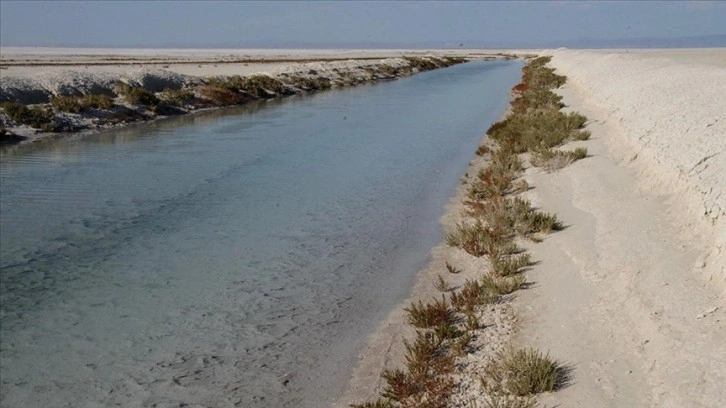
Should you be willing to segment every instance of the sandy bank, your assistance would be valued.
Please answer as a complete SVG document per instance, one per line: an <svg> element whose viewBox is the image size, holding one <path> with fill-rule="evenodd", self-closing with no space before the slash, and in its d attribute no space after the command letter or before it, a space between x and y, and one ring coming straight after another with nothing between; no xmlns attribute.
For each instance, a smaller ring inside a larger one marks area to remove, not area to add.
<svg viewBox="0 0 726 408"><path fill-rule="evenodd" d="M26 103L46 102L49 96L69 95L99 91L119 80L130 83L177 87L193 85L212 77L259 74L279 75L283 73L294 74L306 74L311 71L319 71L323 74L334 74L339 70L348 70L377 65L385 61L392 64L400 64L403 57L446 56L461 56L469 58L483 58L504 55L506 50L300 50L232 49L228 50L200 49L181 50L167 49L92 49L3 47L0 51L0 100L20 100Z"/></svg>
<svg viewBox="0 0 726 408"><path fill-rule="evenodd" d="M57 97L78 97L82 95L105 95L114 98L111 108L86 108L80 111L54 109L44 114L41 125L30 113L14 116L8 111L0 112L0 125L3 129L3 143L29 142L52 134L47 132L65 133L119 127L131 122L144 122L167 116L188 113L199 109L226 106L325 89L393 79L478 58L510 58L501 53L475 51L327 50L95 50L2 48L0 67L0 102L20 102L24 104L47 104ZM119 92L118 83L140 88L156 94L154 104L133 104ZM252 83L242 81L239 77L252 77ZM47 106L36 109L46 110Z"/></svg>
<svg viewBox="0 0 726 408"><path fill-rule="evenodd" d="M606 142L613 152L613 157L637 170L643 187L655 192L678 195L688 203L689 212L679 216L697 224L714 244L710 254L704 261L706 278L717 280L722 289L726 289L726 257L726 227L724 217L726 213L726 149L726 49L709 49L613 53L573 51L555 51L552 66L567 75L570 86L578 92L587 95L587 103L602 109L608 117L596 119L613 125L614 130Z"/></svg>
<svg viewBox="0 0 726 408"><path fill-rule="evenodd" d="M555 173L547 174L529 169L528 180L537 187L528 194L534 203L547 211L554 211L569 227L531 248L534 259L541 262L529 275L536 285L521 295L519 343L546 350L574 368L572 385L541 400L547 405L603 407L643 406L662 407L719 407L726 399L726 316L724 258L725 241L724 211L726 207L726 124L722 118L726 108L726 68L724 50L680 50L673 52L602 52L556 50L551 65L569 80L560 91L567 106L588 116L592 139L584 143L592 156Z"/></svg>

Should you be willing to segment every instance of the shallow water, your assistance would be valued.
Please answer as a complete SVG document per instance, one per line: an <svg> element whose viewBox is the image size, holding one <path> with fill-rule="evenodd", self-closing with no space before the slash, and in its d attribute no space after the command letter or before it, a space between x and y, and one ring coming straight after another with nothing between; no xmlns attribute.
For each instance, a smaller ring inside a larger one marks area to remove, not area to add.
<svg viewBox="0 0 726 408"><path fill-rule="evenodd" d="M0 177L0 382L2 407L182 406L247 407L322 407L342 391L366 336L408 294L418 269L426 263L430 248L443 237L438 220L484 131L506 108L509 88L519 79L520 62L473 62L388 83L333 91L82 138L45 143L2 158Z"/></svg>

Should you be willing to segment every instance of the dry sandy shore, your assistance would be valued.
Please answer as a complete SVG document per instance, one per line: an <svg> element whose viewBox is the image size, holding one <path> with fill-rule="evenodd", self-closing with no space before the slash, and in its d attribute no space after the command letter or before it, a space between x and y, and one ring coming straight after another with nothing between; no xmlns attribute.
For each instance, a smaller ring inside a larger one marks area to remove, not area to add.
<svg viewBox="0 0 726 408"><path fill-rule="evenodd" d="M461 371L471 376L463 381L453 407L487 406L476 379L487 359L511 341L515 346L534 346L549 353L572 370L568 387L538 399L548 407L722 407L726 399L726 175L726 50L585 51L555 50L541 53L554 56L551 66L569 79L560 91L568 108L586 114L592 139L566 147L586 146L591 156L552 174L531 167L525 175L532 188L526 195L542 210L556 213L568 228L527 247L537 264L527 275L533 287L519 292L511 307L498 305L482 312L481 319L486 326L478 335L474 355L464 359ZM405 314L397 309L370 338L345 398L336 406L373 399L385 384L375 375L384 368L401 367L402 343ZM462 276L450 280L454 287L466 276L475 277L484 267L459 250L441 245L433 249L431 266L422 273L410 299L425 299L436 293L431 286L447 260L463 269ZM444 228L451 228L462 211L463 187L442 216ZM477 157L467 173L472 175L483 165Z"/></svg>
<svg viewBox="0 0 726 408"><path fill-rule="evenodd" d="M588 116L592 139L584 144L592 156L554 174L527 173L535 188L530 195L535 204L557 213L570 228L549 237L544 243L532 246L533 258L542 262L529 275L537 286L521 295L521 327L517 341L544 349L574 368L573 385L541 400L549 405L603 407L720 407L726 402L726 280L724 252L726 248L726 120L726 49L649 52L614 52L554 51L552 65L569 80L561 92L566 104Z"/></svg>

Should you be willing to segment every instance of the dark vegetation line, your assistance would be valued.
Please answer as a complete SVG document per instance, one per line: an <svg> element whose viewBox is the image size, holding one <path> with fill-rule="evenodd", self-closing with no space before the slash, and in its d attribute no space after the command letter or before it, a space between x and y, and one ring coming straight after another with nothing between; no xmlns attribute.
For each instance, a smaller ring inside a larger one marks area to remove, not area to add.
<svg viewBox="0 0 726 408"><path fill-rule="evenodd" d="M159 117L185 114L199 109L240 105L251 102L319 91L337 87L343 87L384 80L389 80L422 72L466 62L466 58L452 57L405 57L406 65L396 66L384 63L349 70L333 69L334 75L327 77L313 70L297 75L283 73L277 76L259 75L222 77L207 79L200 85L175 89L167 88L160 92L156 92L120 81L105 93L53 97L48 104L27 105L16 101L0 103L0 143L16 143L23 138L13 134L10 128L25 125L41 132L64 133L96 128L105 128L131 122L152 120Z"/></svg>
<svg viewBox="0 0 726 408"><path fill-rule="evenodd" d="M165 59L139 59L119 57L111 57L107 58L99 58L103 61L89 61L85 62L67 61L55 61L44 59L32 59L8 61L4 61L0 62L0 68L15 66L104 66L127 65L156 65L169 64L180 65L203 64L240 64L261 63L265 64L270 63L294 63L327 62L346 61L351 59L358 60L381 60L381 57L363 57L347 58L341 57L323 58L269 58L271 59L259 58L221 59L180 60L171 58ZM98 57L88 55L89 58Z"/></svg>
<svg viewBox="0 0 726 408"><path fill-rule="evenodd" d="M467 209L462 221L447 235L446 244L463 249L473 257L487 257L490 267L474 280L467 280L460 288L452 289L440 274L434 285L441 293L441 298L412 304L406 308L408 323L416 328L415 338L405 341L405 361L403 367L381 373L386 385L377 401L351 405L357 408L449 408L456 388L457 358L472 352L468 344L487 328L480 326L479 319L486 304L512 301L512 293L526 285L525 269L533 265L530 257L518 244L518 240L540 241L545 234L562 229L562 225L555 215L536 210L528 200L518 196L530 187L522 177L527 159L529 164L551 172L588 155L584 147L569 151L556 149L570 140L587 140L591 134L583 128L587 118L577 113L562 114L562 98L552 91L564 84L566 79L547 67L550 57L541 57L530 60L523 70L523 81L512 89L514 97L508 117L490 126L487 143L479 147L476 154L488 158L488 165L480 171L469 185L464 203ZM532 348L518 349L511 347L492 358L484 371L478 375L483 391L483 406L477 406L475 401L470 403L472 408L532 408L536 406L535 395L542 392L554 391L566 385L568 378L567 369L546 354ZM447 262L445 266L449 273L460 273L458 269Z"/></svg>

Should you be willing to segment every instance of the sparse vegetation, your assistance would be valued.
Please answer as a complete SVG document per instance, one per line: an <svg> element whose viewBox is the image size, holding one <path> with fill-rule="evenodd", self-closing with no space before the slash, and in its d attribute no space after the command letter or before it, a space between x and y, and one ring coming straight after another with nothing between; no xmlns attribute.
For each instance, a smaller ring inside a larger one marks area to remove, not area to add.
<svg viewBox="0 0 726 408"><path fill-rule="evenodd" d="M100 109L107 110L113 108L115 105L112 99L108 95L98 94L86 94L88 95L76 96L64 96L54 97L51 101L51 106L61 112L78 113L86 111L90 109Z"/></svg>
<svg viewBox="0 0 726 408"><path fill-rule="evenodd" d="M329 78L321 77L288 76L284 81L286 85L297 88L307 91L311 91L324 90L333 87Z"/></svg>
<svg viewBox="0 0 726 408"><path fill-rule="evenodd" d="M504 393L516 396L528 396L544 392L554 391L563 381L562 376L562 370L557 363L550 358L548 354L543 355L540 351L530 348L516 350L511 349L498 354L494 360L487 367L481 379L484 386L495 394Z"/></svg>
<svg viewBox="0 0 726 408"><path fill-rule="evenodd" d="M404 309L408 314L408 320L411 325L420 328L433 328L445 324L452 323L453 316L445 297L440 300L433 300L425 304L421 300L417 303L413 303L408 307Z"/></svg>
<svg viewBox="0 0 726 408"><path fill-rule="evenodd" d="M532 155L531 162L533 166L540 167L548 171L552 171L560 169L576 161L587 157L587 149L583 147L579 147L571 151L566 151L550 149L543 149L535 151Z"/></svg>
<svg viewBox="0 0 726 408"><path fill-rule="evenodd" d="M156 93L142 87L120 81L114 85L113 92L122 99L124 103L132 106L115 105L110 95L96 94L54 97L49 104L32 106L10 101L2 104L2 110L16 125L27 125L40 130L53 132L78 130L88 125L95 127L151 119L159 115L169 115L185 113L202 107L222 107L242 104L257 100L328 89L335 85L333 81L314 70L309 70L306 75L281 74L277 77L262 75L222 77L210 80L193 88L169 89ZM373 63L364 67L353 69L334 69L337 85L344 86L355 85L363 82L394 78L419 71L444 67L464 62L466 59L455 57L410 57L406 63L396 67L388 64ZM75 125L77 118L66 115L83 113L91 110L100 110L93 114L94 120ZM3 143L10 143L24 138L17 136L3 136ZM296 62L310 62L318 60L301 59ZM348 60L332 58L326 61ZM263 62L280 62L272 59ZM377 58L361 58L372 61ZM246 62L261 62L253 59Z"/></svg>
<svg viewBox="0 0 726 408"><path fill-rule="evenodd" d="M450 290L451 289L449 285L444 278L440 275L438 275L438 280L434 283L434 287L441 292L446 292Z"/></svg>
<svg viewBox="0 0 726 408"><path fill-rule="evenodd" d="M551 169L559 168L587 156L587 150L581 147L569 152L555 149L570 140L587 140L591 134L582 128L588 119L577 113L562 114L562 98L551 90L565 83L565 77L555 74L553 69L546 67L549 57L533 58L524 69L523 81L513 88L512 113L506 118L492 125L487 133L491 142L478 148L476 154L489 157L488 165L468 184L465 217L446 235L446 244L460 248L475 257L487 256L490 270L478 279L467 279L461 287L452 290L440 274L434 286L442 292L449 291L449 305L445 297L425 304L420 301L407 308L409 323L425 332L417 331L417 347L406 343L408 370L385 371L383 377L389 385L377 403L399 407L447 406L451 378L448 371L440 371L437 382L431 378L423 379L415 374L422 372L427 357L437 352L444 352L452 358L466 353L480 325L476 313L484 305L505 301L508 295L524 287L527 281L523 271L533 264L530 256L518 247L516 240L524 237L537 243L542 235L562 229L562 224L555 215L536 210L529 201L517 195L531 188L522 177L525 165L519 154L530 153L530 164ZM503 351L488 365L481 380L488 394L484 400L487 408L535 408L534 394L552 391L566 382L562 370L549 356L533 349ZM423 384L447 384L440 393ZM452 274L461 272L446 261L446 269ZM415 66L425 68L429 62L417 61ZM434 394L445 397L440 399L421 396ZM430 405L429 401L442 401L441 405Z"/></svg>
<svg viewBox="0 0 726 408"><path fill-rule="evenodd" d="M451 302L453 307L459 312L469 315L474 311L476 307L497 302L499 298L498 294L489 290L476 280L467 280L460 291L451 293Z"/></svg>
<svg viewBox="0 0 726 408"><path fill-rule="evenodd" d="M446 263L445 261L445 266L448 272L452 274L457 274L462 272L452 265L447 261Z"/></svg>
<svg viewBox="0 0 726 408"><path fill-rule="evenodd" d="M161 94L161 98L164 102L174 106L183 106L194 102L195 98L195 95L193 91L189 89L175 89L165 88Z"/></svg>
<svg viewBox="0 0 726 408"><path fill-rule="evenodd" d="M133 105L143 105L151 107L157 106L160 102L159 98L154 93L147 90L142 87L133 86L123 82L118 82L115 87L117 94L123 97L126 102Z"/></svg>
<svg viewBox="0 0 726 408"><path fill-rule="evenodd" d="M54 132L58 130L59 126L51 109L38 106L28 106L24 104L16 102L3 102L0 106L8 117L15 122L19 124L25 125L48 132Z"/></svg>
<svg viewBox="0 0 726 408"><path fill-rule="evenodd" d="M524 275L520 274L512 276L498 276L491 274L485 274L481 279L481 287L488 292L500 295L504 295L509 294L523 287L526 282L526 279Z"/></svg>

